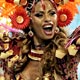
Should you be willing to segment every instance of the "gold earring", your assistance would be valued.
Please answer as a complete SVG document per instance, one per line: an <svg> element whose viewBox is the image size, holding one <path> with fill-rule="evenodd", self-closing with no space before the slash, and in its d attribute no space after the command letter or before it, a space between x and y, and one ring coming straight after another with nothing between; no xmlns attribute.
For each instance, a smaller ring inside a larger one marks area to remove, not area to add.
<svg viewBox="0 0 80 80"><path fill-rule="evenodd" d="M59 28L57 27L56 26L55 33L58 33L59 32Z"/></svg>
<svg viewBox="0 0 80 80"><path fill-rule="evenodd" d="M30 31L28 33L29 36L32 37L33 37L34 34L32 30L31 31L31 27L29 27Z"/></svg>

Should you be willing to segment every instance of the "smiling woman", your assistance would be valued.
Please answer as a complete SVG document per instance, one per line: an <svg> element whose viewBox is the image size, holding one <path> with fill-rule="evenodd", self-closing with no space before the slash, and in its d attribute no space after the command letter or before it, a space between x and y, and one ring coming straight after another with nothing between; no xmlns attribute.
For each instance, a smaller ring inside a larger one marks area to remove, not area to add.
<svg viewBox="0 0 80 80"><path fill-rule="evenodd" d="M28 34L31 40L29 41L31 42L28 47L30 46L29 52L28 55L29 60L25 67L24 67L23 71L18 74L17 77L19 77L23 79L24 80L47 80L45 79L52 80L62 80L62 77L64 77L60 75L64 75L64 72L59 70L60 69L59 66L61 65L58 65L63 63L57 63L58 58L61 59L67 54L67 51L63 48L65 43L67 40L66 34L65 33L61 28L57 27L57 8L53 0L38 0L36 1L34 0L32 6L32 7L29 11L30 13L31 22L29 26L30 31L26 31L29 29L24 30L29 33ZM29 7L27 8L29 9ZM65 61L64 62L65 64Z"/></svg>

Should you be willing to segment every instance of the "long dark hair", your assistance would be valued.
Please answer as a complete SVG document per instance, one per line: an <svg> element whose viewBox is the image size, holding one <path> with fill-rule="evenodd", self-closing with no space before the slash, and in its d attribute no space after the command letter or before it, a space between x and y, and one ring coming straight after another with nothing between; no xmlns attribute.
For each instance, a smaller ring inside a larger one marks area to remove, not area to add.
<svg viewBox="0 0 80 80"><path fill-rule="evenodd" d="M45 41L46 46L44 50L44 55L42 57L42 64L44 61L45 65L44 63L42 67L43 67L43 75L45 75L48 71L51 75L51 77L55 77L53 76L54 72L53 74L54 69L55 69L57 73L61 75L64 74L64 71L63 71L59 69L59 64L58 66L57 62L58 64L57 59L55 56L56 51L59 47L65 51L64 46L67 39L66 33L65 32L62 28L58 27L59 31L59 32L55 34L53 38L49 41L50 40ZM42 1L40 0L34 0L36 1L32 0L34 1L30 0L29 1L29 2L27 6L27 9L30 13L33 7L34 7L37 2ZM29 44L27 45L26 43L26 46L30 47L31 46L33 45L34 47L34 44L32 38L29 38L31 39L27 41L30 41L30 46ZM48 0L50 1L51 1L51 2L57 11L57 7L54 1L52 0ZM31 48L27 48L29 49Z"/></svg>

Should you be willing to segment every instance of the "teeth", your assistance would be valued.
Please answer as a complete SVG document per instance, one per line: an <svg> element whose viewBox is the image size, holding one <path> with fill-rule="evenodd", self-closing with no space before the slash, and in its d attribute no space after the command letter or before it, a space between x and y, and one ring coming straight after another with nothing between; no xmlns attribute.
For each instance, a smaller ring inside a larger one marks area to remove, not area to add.
<svg viewBox="0 0 80 80"><path fill-rule="evenodd" d="M52 25L47 25L42 28L44 29L52 29Z"/></svg>
<svg viewBox="0 0 80 80"><path fill-rule="evenodd" d="M53 26L51 25L48 25L44 26L44 28L49 28Z"/></svg>
<svg viewBox="0 0 80 80"><path fill-rule="evenodd" d="M50 25L46 25L48 26L44 26L43 30L44 28L44 30L49 32L52 31L52 26Z"/></svg>

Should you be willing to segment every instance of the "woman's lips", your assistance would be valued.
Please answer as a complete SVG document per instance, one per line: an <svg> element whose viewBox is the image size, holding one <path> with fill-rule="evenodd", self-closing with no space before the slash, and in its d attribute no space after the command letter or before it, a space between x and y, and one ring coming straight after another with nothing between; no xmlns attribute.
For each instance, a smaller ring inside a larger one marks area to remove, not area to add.
<svg viewBox="0 0 80 80"><path fill-rule="evenodd" d="M43 30L46 35L51 35L52 33L53 25L51 24L47 24L43 25Z"/></svg>

